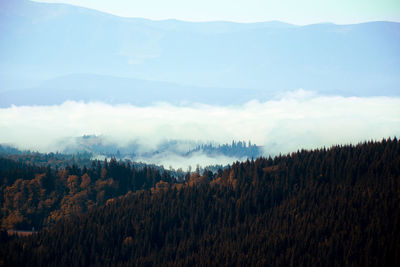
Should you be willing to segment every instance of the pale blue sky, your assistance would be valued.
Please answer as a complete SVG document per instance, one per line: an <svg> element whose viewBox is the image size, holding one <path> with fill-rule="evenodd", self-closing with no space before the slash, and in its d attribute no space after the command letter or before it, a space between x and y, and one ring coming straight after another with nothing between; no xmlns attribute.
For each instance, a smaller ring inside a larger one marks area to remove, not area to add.
<svg viewBox="0 0 400 267"><path fill-rule="evenodd" d="M140 17L158 20L163 19L176 19L190 21L210 21L219 20L243 22L251 22L277 20L301 25L324 22L331 22L339 24L345 24L383 20L400 22L400 0L327 0L323 1L319 0L139 0L43 0L38 0L42 2L65 3L91 8L120 16L129 17Z"/></svg>

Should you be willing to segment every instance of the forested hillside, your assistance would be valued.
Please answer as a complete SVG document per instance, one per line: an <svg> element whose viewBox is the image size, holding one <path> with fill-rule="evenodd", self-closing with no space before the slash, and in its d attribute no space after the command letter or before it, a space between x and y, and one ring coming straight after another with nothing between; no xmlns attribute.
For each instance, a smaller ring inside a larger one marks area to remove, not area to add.
<svg viewBox="0 0 400 267"><path fill-rule="evenodd" d="M25 163L29 165L34 165L47 167L48 166L56 168L64 168L68 166L77 165L81 167L91 165L91 158L94 156L90 153L86 152L78 152L73 154L59 153L42 153L30 151L22 151L12 146L0 145L0 157L10 159L21 163Z"/></svg>
<svg viewBox="0 0 400 267"><path fill-rule="evenodd" d="M277 266L400 266L400 142L396 139L377 142L370 142L357 145L337 146L327 149L299 152L272 158L263 158L234 164L226 170L213 173L205 171L202 175L195 173L183 184L174 184L173 179L158 183L152 190L144 190L121 197L79 215L60 220L53 226L29 237L8 236L4 231L1 235L0 261L3 265L18 266L86 266L90 265L107 266ZM71 191L86 183L81 169L78 173L70 170L69 175L80 177L80 183L68 182ZM94 174L95 168L86 171L89 177L102 177L101 172ZM103 177L117 177L123 173L115 173ZM118 167L121 171L127 168Z"/></svg>
<svg viewBox="0 0 400 267"><path fill-rule="evenodd" d="M172 180L169 174L160 168L150 167L142 164L140 168L129 163L121 162L112 159L108 162L92 161L89 168L68 165L60 169L35 165L22 162L17 162L7 158L0 157L0 205L1 209L0 218L2 229L14 229L21 230L40 229L51 225L60 219L85 212L92 207L102 205L108 200L137 190L150 189L161 180L168 182ZM38 157L32 157L35 163L38 159L50 159L49 164L57 157L37 153ZM83 162L91 162L85 158ZM28 153L27 158L31 159Z"/></svg>

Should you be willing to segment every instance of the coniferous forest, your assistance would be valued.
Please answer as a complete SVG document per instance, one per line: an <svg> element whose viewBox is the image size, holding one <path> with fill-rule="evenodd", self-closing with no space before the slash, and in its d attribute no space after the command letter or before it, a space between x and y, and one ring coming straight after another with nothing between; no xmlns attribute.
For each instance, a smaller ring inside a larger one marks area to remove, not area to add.
<svg viewBox="0 0 400 267"><path fill-rule="evenodd" d="M179 182L167 172L150 167L137 168L115 160L107 162L93 161L89 167L67 166L60 169L31 165L4 158L0 159L1 204L0 266L370 266L400 266L400 142L396 138L375 142L299 151L292 154L237 162L223 170L188 173L183 181ZM27 230L33 226L39 230L27 236L8 234L7 229Z"/></svg>

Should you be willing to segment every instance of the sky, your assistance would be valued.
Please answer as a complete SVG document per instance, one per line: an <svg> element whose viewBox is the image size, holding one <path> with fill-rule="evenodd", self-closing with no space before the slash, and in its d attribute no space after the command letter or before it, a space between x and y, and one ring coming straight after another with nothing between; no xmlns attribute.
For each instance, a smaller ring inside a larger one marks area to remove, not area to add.
<svg viewBox="0 0 400 267"><path fill-rule="evenodd" d="M369 21L395 21L400 22L400 1L396 0L288 0L167 0L112 0L40 0L37 2L62 3L66 3L90 8L120 16L127 17L139 17L157 20L168 19L175 19L189 21L213 21L217 20L241 22L255 22L277 20L299 25L318 23L330 22L338 24L346 24L359 23Z"/></svg>

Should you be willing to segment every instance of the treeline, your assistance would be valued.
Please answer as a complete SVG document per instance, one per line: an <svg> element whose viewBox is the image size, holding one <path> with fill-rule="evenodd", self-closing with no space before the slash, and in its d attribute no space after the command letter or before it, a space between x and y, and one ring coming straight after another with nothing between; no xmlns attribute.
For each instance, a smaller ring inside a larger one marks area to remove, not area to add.
<svg viewBox="0 0 400 267"><path fill-rule="evenodd" d="M2 229L29 230L33 228L38 229L52 225L60 219L73 215L84 213L92 207L102 205L108 200L138 190L148 190L161 180L168 182L173 181L169 174L158 169L146 166L137 168L129 163L119 162L114 159L102 161L91 161L91 166L81 168L76 165L69 166L60 169L27 164L0 157L0 205L1 209L0 218Z"/></svg>
<svg viewBox="0 0 400 267"><path fill-rule="evenodd" d="M45 167L49 166L53 168L63 168L68 166L77 165L80 167L86 166L90 166L91 162L92 154L87 152L83 152L72 154L58 153L42 153L26 150L22 151L11 146L0 145L0 157L10 159L18 162L23 163L30 165L44 166Z"/></svg>
<svg viewBox="0 0 400 267"><path fill-rule="evenodd" d="M201 174L192 174L186 182L179 185L159 181L153 189L133 193L90 210L85 214L61 220L52 227L29 237L22 238L0 233L0 258L3 265L18 266L236 266L400 266L400 142L396 139L370 142L357 145L339 146L311 151L299 151L290 155L258 159L235 164L214 174L208 171Z"/></svg>
<svg viewBox="0 0 400 267"><path fill-rule="evenodd" d="M186 155L190 156L192 154L196 152L201 152L206 154L210 156L223 155L232 157L245 158L255 158L260 156L263 154L262 147L256 145L251 143L250 140L247 144L245 141L232 141L232 144L225 144L216 146L212 144L204 144L196 146L195 148L187 152Z"/></svg>

